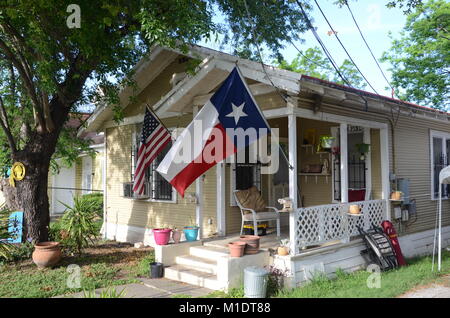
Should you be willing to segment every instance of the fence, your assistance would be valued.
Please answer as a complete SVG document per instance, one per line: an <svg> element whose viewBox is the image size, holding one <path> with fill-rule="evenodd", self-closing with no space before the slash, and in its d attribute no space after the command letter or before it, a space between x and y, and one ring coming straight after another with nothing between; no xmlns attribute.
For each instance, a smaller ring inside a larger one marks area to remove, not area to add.
<svg viewBox="0 0 450 318"><path fill-rule="evenodd" d="M367 229L373 225L379 225L386 218L387 206L386 200L371 200L367 201L362 201L347 203L343 203L315 206L296 209L296 246L300 249L304 247L315 245L320 245L329 242L340 240L350 239L351 237L359 235L358 227ZM348 213L350 205L359 205L361 209L361 215L351 215Z"/></svg>

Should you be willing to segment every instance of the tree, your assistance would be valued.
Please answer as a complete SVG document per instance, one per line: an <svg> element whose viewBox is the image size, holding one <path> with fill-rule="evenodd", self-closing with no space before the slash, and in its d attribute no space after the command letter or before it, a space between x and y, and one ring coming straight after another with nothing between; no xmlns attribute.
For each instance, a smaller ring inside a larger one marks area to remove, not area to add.
<svg viewBox="0 0 450 318"><path fill-rule="evenodd" d="M277 63L279 67L285 69L297 72L302 74L311 76L345 85L348 85L339 75L333 67L328 59L325 57L320 48L316 47L312 48L308 48L304 53L302 52L298 53L296 57L289 63L287 61L283 60ZM345 59L339 69L340 72L343 76L352 86L363 90L366 86L363 78L350 60Z"/></svg>
<svg viewBox="0 0 450 318"><path fill-rule="evenodd" d="M399 96L404 100L439 109L449 109L450 75L450 3L443 0L431 0L419 7L407 17L407 21L399 39L393 40L391 49L383 54L382 60L391 62L392 79L391 83L397 90Z"/></svg>
<svg viewBox="0 0 450 318"><path fill-rule="evenodd" d="M69 0L50 1L46 0L4 0L0 5L0 124L3 134L0 141L4 149L8 148L11 162L16 161L25 164L26 174L24 180L16 182L17 194L25 212L25 225L27 237L35 241L43 241L48 239L49 207L47 192L48 173L51 159L55 152L69 113L79 105L95 98L113 108L116 120L121 119L118 92L121 86L134 85L131 68L146 54L153 44L157 44L186 49L186 45L215 35L234 47L255 47L255 43L269 49L273 56L278 56L283 43L298 40L300 35L306 28L303 17L295 3L289 1L179 0L78 0L75 5ZM224 18L224 22L216 22L213 18L216 9ZM99 85L103 94L97 94Z"/></svg>

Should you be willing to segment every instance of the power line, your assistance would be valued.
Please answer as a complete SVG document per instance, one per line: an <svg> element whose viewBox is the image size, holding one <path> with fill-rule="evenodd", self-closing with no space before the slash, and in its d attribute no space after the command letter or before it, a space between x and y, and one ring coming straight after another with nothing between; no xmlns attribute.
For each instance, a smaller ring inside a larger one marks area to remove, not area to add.
<svg viewBox="0 0 450 318"><path fill-rule="evenodd" d="M309 29L310 29L324 52L326 56L337 73L338 75L349 87L353 87L351 84L344 75L340 72L339 68L333 58L331 54L328 50L318 34L312 24L304 9L302 4L297 0L296 1L296 2L300 9L304 17ZM294 47L299 51L299 50L295 45ZM360 96L364 99L365 101L364 97Z"/></svg>
<svg viewBox="0 0 450 318"><path fill-rule="evenodd" d="M391 84L390 83L381 67L378 62L378 61L374 55L372 50L366 40L358 24L350 7L347 1L345 1L345 5L346 5L358 30L365 44L372 56L378 68L386 81L391 89L392 89L392 92L395 92L395 90ZM394 95L394 93L391 94Z"/></svg>
<svg viewBox="0 0 450 318"><path fill-rule="evenodd" d="M345 52L357 70L368 84L374 92L378 95L380 95L367 79L361 71L347 50L341 41L339 37L326 16L323 11L319 4L318 4L317 0L314 0L314 1L322 15L331 29L334 35Z"/></svg>

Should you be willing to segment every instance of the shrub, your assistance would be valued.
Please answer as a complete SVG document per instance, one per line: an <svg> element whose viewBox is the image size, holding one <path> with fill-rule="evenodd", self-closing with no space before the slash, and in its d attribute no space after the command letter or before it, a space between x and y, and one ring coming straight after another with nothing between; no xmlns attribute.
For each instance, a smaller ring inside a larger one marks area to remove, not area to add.
<svg viewBox="0 0 450 318"><path fill-rule="evenodd" d="M103 195L102 193L96 192L97 193L86 194L81 197L87 200L93 204L93 209L95 213L98 217L103 218Z"/></svg>
<svg viewBox="0 0 450 318"><path fill-rule="evenodd" d="M96 218L95 205L96 203L88 198L76 196L74 199L73 208L63 203L66 207L63 217L58 221L59 225L53 225L54 229L59 229L58 234L64 247L79 254L82 254L82 249L94 244L94 239L98 234L98 228L94 220Z"/></svg>
<svg viewBox="0 0 450 318"><path fill-rule="evenodd" d="M15 246L5 241L7 239L10 237L11 233L9 233L9 217L12 211L11 211L4 205L0 207L0 262L9 261L13 259L13 254L17 248Z"/></svg>

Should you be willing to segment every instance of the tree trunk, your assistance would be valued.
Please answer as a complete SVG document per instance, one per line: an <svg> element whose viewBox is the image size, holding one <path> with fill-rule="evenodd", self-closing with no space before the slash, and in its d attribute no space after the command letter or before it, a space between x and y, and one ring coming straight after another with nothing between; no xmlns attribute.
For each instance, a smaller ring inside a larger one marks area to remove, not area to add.
<svg viewBox="0 0 450 318"><path fill-rule="evenodd" d="M17 197L17 188L15 187L10 186L9 182L9 178L2 178L0 182L0 190L3 194L5 199L5 203L7 208L14 211L23 211L22 207Z"/></svg>
<svg viewBox="0 0 450 318"><path fill-rule="evenodd" d="M47 241L48 237L50 217L49 213L48 186L48 176L51 156L54 152L54 148L56 143L56 134L48 134L44 137L38 138L28 150L24 150L17 152L14 156L14 161L18 161L23 163L25 167L25 176L23 180L16 182L18 202L21 202L25 217L25 237L34 242L40 242ZM31 147L33 151L30 151Z"/></svg>

